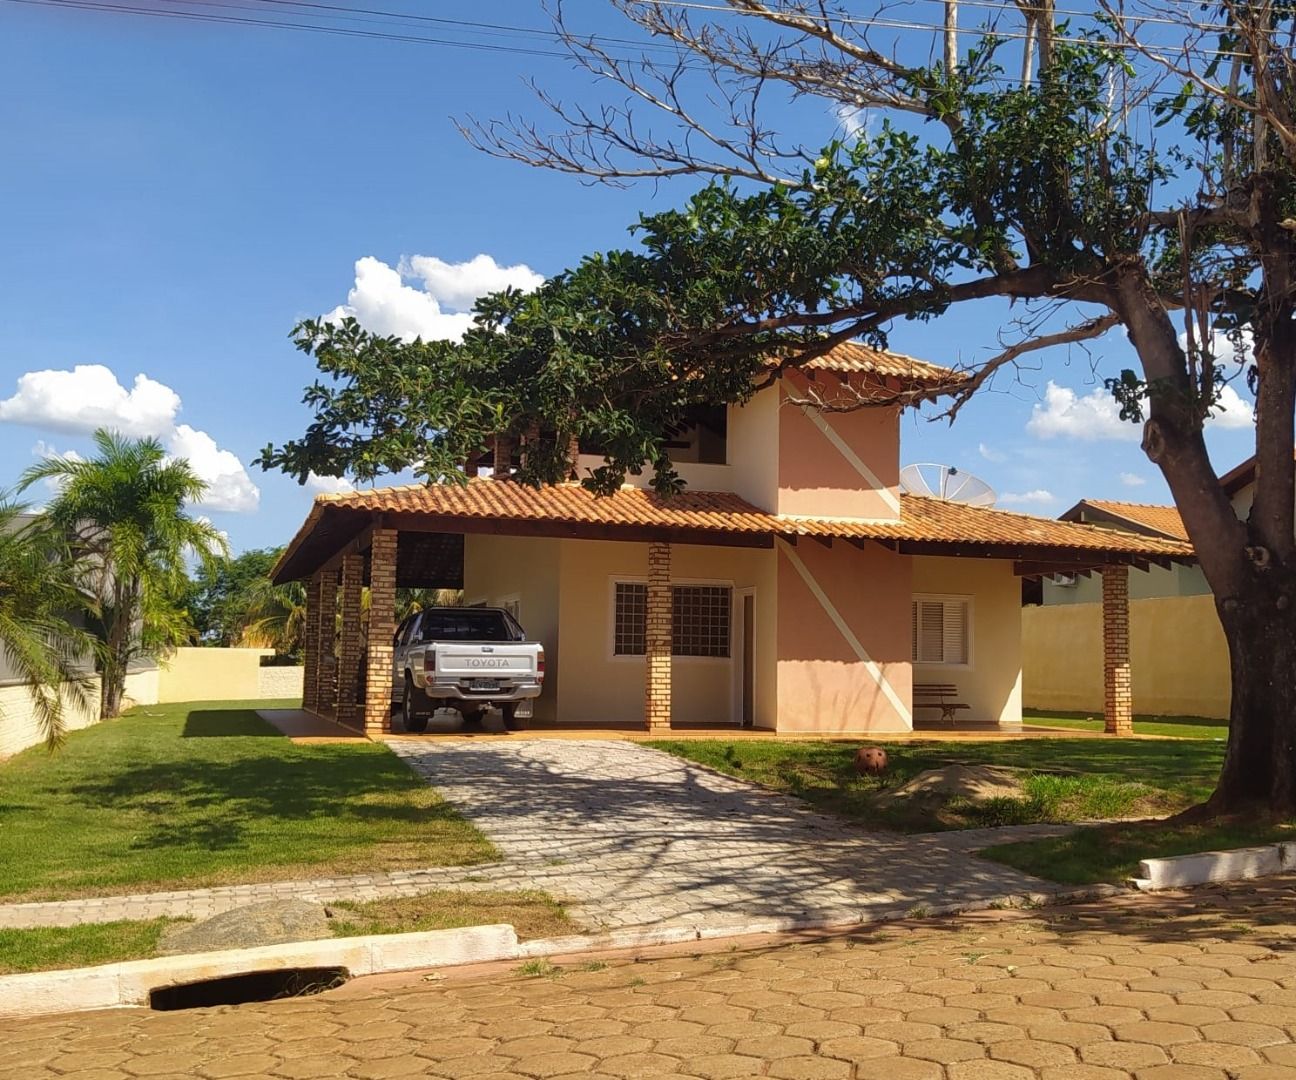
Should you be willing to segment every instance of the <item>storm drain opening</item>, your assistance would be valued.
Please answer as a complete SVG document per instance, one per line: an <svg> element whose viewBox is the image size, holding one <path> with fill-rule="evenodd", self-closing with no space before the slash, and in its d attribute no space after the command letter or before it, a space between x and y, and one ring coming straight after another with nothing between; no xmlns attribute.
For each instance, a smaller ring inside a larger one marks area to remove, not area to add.
<svg viewBox="0 0 1296 1080"><path fill-rule="evenodd" d="M350 977L348 970L341 967L298 967L245 973L153 989L149 996L150 1007L156 1012L270 1001L279 999L314 995L343 985Z"/></svg>

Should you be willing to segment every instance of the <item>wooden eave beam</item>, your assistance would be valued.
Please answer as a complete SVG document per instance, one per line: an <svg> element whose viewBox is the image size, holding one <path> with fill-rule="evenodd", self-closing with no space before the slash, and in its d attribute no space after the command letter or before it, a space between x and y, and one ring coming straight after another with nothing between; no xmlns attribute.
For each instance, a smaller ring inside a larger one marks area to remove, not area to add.
<svg viewBox="0 0 1296 1080"><path fill-rule="evenodd" d="M378 527L391 528L404 532L427 532L602 540L625 542L661 542L708 546L768 548L773 547L773 534L766 532L737 532L630 524L620 525L552 520L530 520L460 517L403 511L382 513L374 524Z"/></svg>

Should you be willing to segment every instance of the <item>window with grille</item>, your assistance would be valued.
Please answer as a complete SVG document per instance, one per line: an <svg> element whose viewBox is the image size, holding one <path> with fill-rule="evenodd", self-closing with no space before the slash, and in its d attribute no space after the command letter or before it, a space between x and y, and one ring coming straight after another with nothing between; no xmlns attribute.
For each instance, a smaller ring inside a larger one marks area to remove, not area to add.
<svg viewBox="0 0 1296 1080"><path fill-rule="evenodd" d="M614 635L614 655L639 656L646 654L646 630L647 586L642 583L616 582L615 587Z"/></svg>
<svg viewBox="0 0 1296 1080"><path fill-rule="evenodd" d="M672 588L672 655L679 656L726 658L730 656L732 590L729 586L680 585ZM640 656L646 654L647 585L642 583L616 582L614 597L614 656Z"/></svg>
<svg viewBox="0 0 1296 1080"><path fill-rule="evenodd" d="M729 657L730 651L731 589L726 586L676 586L673 590L673 656Z"/></svg>
<svg viewBox="0 0 1296 1080"><path fill-rule="evenodd" d="M912 654L915 663L965 665L969 664L970 606L967 598L917 596L912 600Z"/></svg>

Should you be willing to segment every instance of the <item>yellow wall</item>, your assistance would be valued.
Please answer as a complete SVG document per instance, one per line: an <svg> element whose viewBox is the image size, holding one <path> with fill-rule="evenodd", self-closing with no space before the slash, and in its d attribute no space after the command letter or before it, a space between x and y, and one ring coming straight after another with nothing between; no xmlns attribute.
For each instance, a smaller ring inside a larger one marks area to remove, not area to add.
<svg viewBox="0 0 1296 1080"><path fill-rule="evenodd" d="M1230 680L1227 649L1211 595L1134 600L1130 602L1132 687L1135 713L1159 715L1193 715L1225 719L1229 713ZM1077 604L1054 607L1029 607L1022 610L1024 697L1027 708L1085 711L1100 717L1104 708L1101 604Z"/></svg>
<svg viewBox="0 0 1296 1080"><path fill-rule="evenodd" d="M537 719L551 720L555 717L560 678L559 604L558 600L560 539L469 534L465 539L464 598L467 603L484 602L491 606L500 606L507 597L518 597L520 604L519 619L529 639L542 643L546 656L546 677L543 691L534 708Z"/></svg>
<svg viewBox="0 0 1296 1080"><path fill-rule="evenodd" d="M1024 628L1021 618L1021 585L1010 562L967 558L914 557L913 562L912 593L971 597L970 667L915 663L913 667L913 684L952 683L960 689L957 700L971 707L959 713L958 720L1020 723L1022 707L1022 645ZM925 708L916 712L918 721L940 719L939 711Z"/></svg>
<svg viewBox="0 0 1296 1080"><path fill-rule="evenodd" d="M272 649L183 647L160 661L156 700L160 703L214 700L253 700L259 696L260 657L274 654Z"/></svg>
<svg viewBox="0 0 1296 1080"><path fill-rule="evenodd" d="M776 388L758 393L743 406L729 406L727 423L728 455L732 470L732 490L757 507L770 512L777 512L779 495L778 466L779 443L778 434L780 393Z"/></svg>
<svg viewBox="0 0 1296 1080"><path fill-rule="evenodd" d="M564 539L561 543L560 637L562 641L557 715L564 723L605 723L642 722L644 711L644 659L612 656L612 591L615 580L644 580L647 572L647 544ZM672 580L729 583L736 589L756 587L756 622L755 721L758 726L775 726L773 629L776 618L773 550L682 545L672 546ZM735 717L734 665L726 659L676 657L672 666L673 720L678 724L727 723Z"/></svg>

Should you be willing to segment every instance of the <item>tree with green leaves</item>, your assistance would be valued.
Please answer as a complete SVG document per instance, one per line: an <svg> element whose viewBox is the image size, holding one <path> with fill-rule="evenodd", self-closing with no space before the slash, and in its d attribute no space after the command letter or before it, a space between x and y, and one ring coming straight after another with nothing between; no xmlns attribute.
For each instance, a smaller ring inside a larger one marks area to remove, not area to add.
<svg viewBox="0 0 1296 1080"><path fill-rule="evenodd" d="M283 548L250 549L231 558L200 564L194 570L186 602L187 609L199 641L224 646L238 645L250 622L260 617L249 613L252 593L269 584L269 575Z"/></svg>
<svg viewBox="0 0 1296 1080"><path fill-rule="evenodd" d="M98 707L86 685L86 668L93 658L93 639L71 619L85 604L78 588L75 570L60 536L51 530L43 516L26 514L19 504L0 504L0 648L12 673L30 687L34 712L48 746L57 745L64 733L66 712L69 707L90 711Z"/></svg>
<svg viewBox="0 0 1296 1080"><path fill-rule="evenodd" d="M597 105L541 95L558 122L550 131L531 121L465 122L465 133L488 153L613 184L684 177L701 186L680 208L640 218L636 247L592 256L528 294L486 296L462 342L406 342L370 335L354 323L304 322L296 337L326 376L306 392L317 416L303 437L266 450L261 462L304 479L309 471L367 478L408 466L442 479L498 432L524 440L523 482L564 479L572 437L599 443L608 459L591 484L607 491L627 472L654 465L659 490L676 488L664 436L696 407L742 401L768 381L851 338L885 347L896 324L942 318L977 303L1005 313L1001 339L952 386L946 416L1027 357L1123 332L1139 363L1109 383L1127 421L1143 423L1143 450L1164 474L1212 588L1231 656L1233 699L1226 763L1206 812L1296 816L1296 419L1296 8L1270 0L1099 2L1093 13L1056 23L1052 2L979 4L994 25L960 32L957 0L945 0L945 19L924 29L919 16L804 0L719 0L709 4L609 0L644 35L645 51L634 57L557 22L569 50L605 87L624 92ZM1244 520L1234 512L1208 456L1202 429L1235 377L1255 392L1257 471L1254 504ZM817 392L805 405L836 411L908 403L902 393ZM828 114L870 118L853 137L810 141L799 136Z"/></svg>
<svg viewBox="0 0 1296 1080"><path fill-rule="evenodd" d="M57 482L58 493L44 512L51 525L60 531L81 568L83 588L93 599L101 636L102 716L119 716L129 663L187 640L191 632L181 601L187 584L186 559L210 561L227 553L226 540L209 522L190 516L185 505L200 500L207 487L184 460L168 460L160 443L153 438L133 439L101 429L93 434L97 455L87 461L52 457L26 470L19 485L24 489L46 478Z"/></svg>

